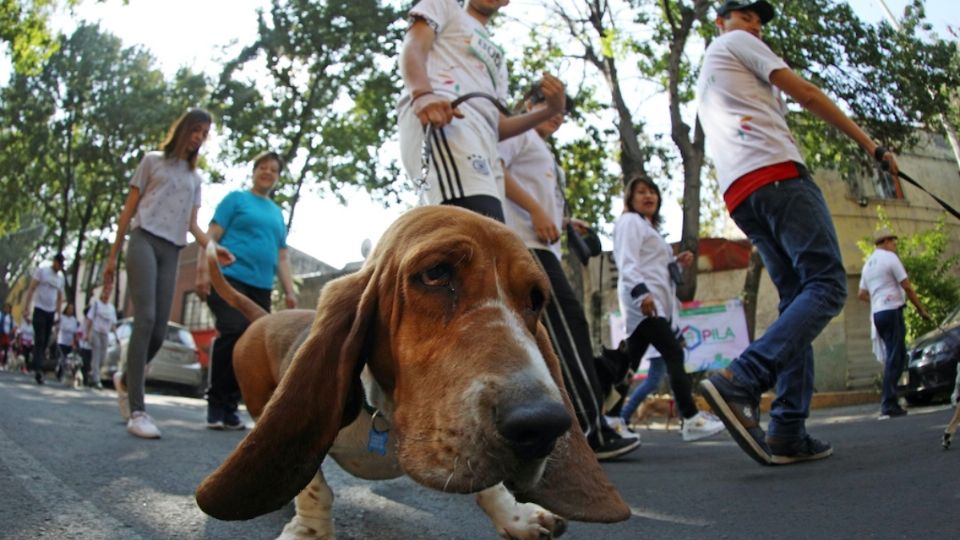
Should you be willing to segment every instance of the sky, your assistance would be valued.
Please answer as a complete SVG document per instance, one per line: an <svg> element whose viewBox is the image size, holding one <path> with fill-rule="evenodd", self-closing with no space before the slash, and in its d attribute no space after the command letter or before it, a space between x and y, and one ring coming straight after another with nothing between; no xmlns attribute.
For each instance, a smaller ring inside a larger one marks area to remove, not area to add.
<svg viewBox="0 0 960 540"><path fill-rule="evenodd" d="M166 74L172 75L181 65L212 74L218 72L219 59L230 58L230 51L253 40L256 30L255 9L268 4L268 0L128 0L127 6L120 0L108 0L102 3L85 0L73 15L59 17L53 22L56 27L67 31L80 20L99 21L102 28L116 35L128 46L139 44L150 50ZM365 239L376 241L387 226L416 200L411 196L405 206L386 209L363 192L346 193L348 206L309 195L302 197L296 209L295 219L287 244L338 268L349 262L361 260L361 245ZM249 167L227 172L228 182L223 185L204 185L200 218L201 225L208 223L216 205L228 191L249 188ZM948 37L947 26L957 29L960 25L960 2L956 0L926 0L927 15L941 37ZM853 9L868 22L878 22L885 17L878 0L849 0ZM664 212L668 237L679 237L679 206L673 201L665 201ZM901 16L909 0L885 0L895 16ZM215 127L204 150L208 156L215 152L218 142ZM514 0L512 9L532 8L538 4L532 0ZM7 78L4 67L0 65L0 77ZM662 114L664 108L650 106ZM652 116L659 113L651 109L648 114ZM656 123L656 119L646 118L647 122Z"/></svg>

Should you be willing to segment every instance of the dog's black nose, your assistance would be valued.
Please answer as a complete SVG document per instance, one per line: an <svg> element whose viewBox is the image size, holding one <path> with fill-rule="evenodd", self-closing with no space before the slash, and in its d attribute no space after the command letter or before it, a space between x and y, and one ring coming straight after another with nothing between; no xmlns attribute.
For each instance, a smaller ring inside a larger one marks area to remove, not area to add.
<svg viewBox="0 0 960 540"><path fill-rule="evenodd" d="M571 418L562 404L556 401L542 400L530 400L499 407L496 423L497 430L517 456L522 459L538 459L546 457L553 450L556 440L571 427Z"/></svg>

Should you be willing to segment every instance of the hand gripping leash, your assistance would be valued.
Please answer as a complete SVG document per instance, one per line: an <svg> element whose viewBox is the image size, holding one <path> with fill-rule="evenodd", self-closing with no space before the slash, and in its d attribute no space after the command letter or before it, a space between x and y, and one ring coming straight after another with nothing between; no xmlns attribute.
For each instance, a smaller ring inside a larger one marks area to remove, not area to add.
<svg viewBox="0 0 960 540"><path fill-rule="evenodd" d="M415 183L423 190L429 190L430 187L427 181L432 157L432 150L434 134L434 126L429 122L424 129L424 141L421 156L421 167L419 176L415 179ZM451 107L456 108L461 104L470 99L477 98L485 99L491 102L495 105L499 112L506 116L511 116L510 111L498 100L494 96L480 92L471 92L458 97L451 102Z"/></svg>

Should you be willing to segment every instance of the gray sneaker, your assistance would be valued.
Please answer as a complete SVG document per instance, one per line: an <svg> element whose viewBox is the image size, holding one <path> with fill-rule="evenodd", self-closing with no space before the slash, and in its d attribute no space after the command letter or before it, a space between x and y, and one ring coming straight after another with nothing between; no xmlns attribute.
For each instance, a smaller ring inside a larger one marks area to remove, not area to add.
<svg viewBox="0 0 960 540"><path fill-rule="evenodd" d="M723 370L700 382L700 386L703 391L703 396L736 442L747 455L762 465L772 465L771 452L765 441L765 434L759 423L759 402L744 388L732 381L732 374L727 370Z"/></svg>
<svg viewBox="0 0 960 540"><path fill-rule="evenodd" d="M783 439L776 437L767 437L766 441L771 451L773 464L780 465L823 459L831 456L833 452L832 447L828 442L818 440L808 435L794 439Z"/></svg>

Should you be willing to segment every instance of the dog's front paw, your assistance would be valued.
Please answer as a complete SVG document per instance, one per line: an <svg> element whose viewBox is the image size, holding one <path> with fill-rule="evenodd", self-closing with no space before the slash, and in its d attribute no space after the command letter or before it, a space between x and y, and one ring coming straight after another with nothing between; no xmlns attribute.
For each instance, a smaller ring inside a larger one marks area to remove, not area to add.
<svg viewBox="0 0 960 540"><path fill-rule="evenodd" d="M566 530L566 520L535 504L529 503L517 503L510 514L508 523L498 524L497 531L502 538L513 540L545 540L560 537Z"/></svg>
<svg viewBox="0 0 960 540"><path fill-rule="evenodd" d="M287 523L277 540L335 540L335 535L331 521L314 521L309 523L298 516L294 516L292 520Z"/></svg>

